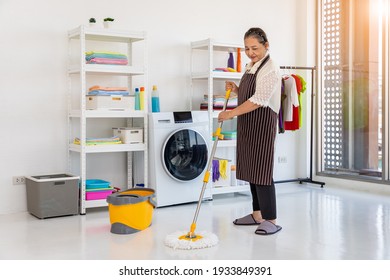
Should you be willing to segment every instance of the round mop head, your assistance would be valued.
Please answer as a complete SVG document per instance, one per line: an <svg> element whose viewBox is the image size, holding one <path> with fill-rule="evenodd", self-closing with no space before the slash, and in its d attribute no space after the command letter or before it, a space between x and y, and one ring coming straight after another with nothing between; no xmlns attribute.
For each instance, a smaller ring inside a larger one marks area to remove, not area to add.
<svg viewBox="0 0 390 280"><path fill-rule="evenodd" d="M185 238L189 232L183 231L177 231L167 236L165 240L165 245L174 249L181 249L185 250L198 249L212 247L218 244L218 238L215 234L206 232L201 232L197 234L195 238Z"/></svg>

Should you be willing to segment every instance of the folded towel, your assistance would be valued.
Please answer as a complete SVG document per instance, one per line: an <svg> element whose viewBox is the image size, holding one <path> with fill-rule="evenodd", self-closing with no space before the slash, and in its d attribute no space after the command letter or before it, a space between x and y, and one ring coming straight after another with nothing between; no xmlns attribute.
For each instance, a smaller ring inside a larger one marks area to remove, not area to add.
<svg viewBox="0 0 390 280"><path fill-rule="evenodd" d="M113 52L101 52L89 51L91 52L86 52L86 60L90 60L94 58L104 58L121 59L127 59L127 55L121 53Z"/></svg>
<svg viewBox="0 0 390 280"><path fill-rule="evenodd" d="M126 59L119 59L101 58L93 58L89 60L88 59L87 64L103 64L120 65L126 65L128 64L128 60Z"/></svg>
<svg viewBox="0 0 390 280"><path fill-rule="evenodd" d="M102 138L86 138L86 145L99 145L116 144L123 144L118 136L112 136L114 137ZM79 145L81 144L81 140L80 139L76 137L73 143Z"/></svg>
<svg viewBox="0 0 390 280"><path fill-rule="evenodd" d="M112 91L110 90L115 91L128 91L128 88L126 87L104 87L97 85L91 87L89 88L90 92L92 90L99 90Z"/></svg>
<svg viewBox="0 0 390 280"><path fill-rule="evenodd" d="M93 90L88 92L88 95L129 95L129 92L125 91L111 91L97 90Z"/></svg>

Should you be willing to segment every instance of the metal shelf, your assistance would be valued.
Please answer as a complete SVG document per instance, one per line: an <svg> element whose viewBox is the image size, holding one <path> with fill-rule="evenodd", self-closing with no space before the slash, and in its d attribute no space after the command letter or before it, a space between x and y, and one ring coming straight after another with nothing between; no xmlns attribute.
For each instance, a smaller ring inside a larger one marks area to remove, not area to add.
<svg viewBox="0 0 390 280"><path fill-rule="evenodd" d="M68 70L69 75L70 74L81 74L79 73L84 72L87 74L95 74L100 75L98 74L107 75L118 75L127 76L144 75L145 72L143 68L139 67L119 65L85 64L83 66L75 65L71 65Z"/></svg>
<svg viewBox="0 0 390 280"><path fill-rule="evenodd" d="M191 102L190 106L192 110L196 110L192 104L194 96L194 85L193 81L199 81L203 83L207 83L207 90L209 101L208 99L209 124L213 131L213 122L220 112L212 110L212 100L215 93L214 88L214 81L233 80L239 80L242 78L243 72L235 72L215 71L216 67L214 65L214 55L217 52L227 52L232 50L236 52L240 49L244 50L243 46L239 44L220 42L215 41L209 37L208 39L197 41L191 43L191 71L192 91ZM212 194L219 194L246 191L250 190L248 186L231 186L227 187L212 187L211 190ZM206 69L201 71L194 71L194 64L198 64L199 61L194 61L194 55L200 53L198 52L205 52L205 63L208 63ZM236 148L236 140L222 140L218 142L218 148Z"/></svg>
<svg viewBox="0 0 390 280"><path fill-rule="evenodd" d="M87 208L108 206L106 200L85 200L85 182L87 177L87 154L96 153L127 153L127 188L132 186L131 183L133 176L133 152L143 152L144 156L143 169L145 170L144 174L143 183L147 185L148 176L147 172L148 168L148 157L147 153L148 147L147 138L148 122L147 124L148 115L147 96L145 96L144 111L126 110L86 110L85 105L87 82L101 78L105 79L118 77L122 76L126 78L127 87L131 90L134 76L143 76L143 84L147 89L147 79L146 75L147 57L146 33L123 30L99 28L91 28L82 25L68 32L69 50L69 64L68 68L69 92L68 121L69 125L68 154L68 161L69 169L79 173L81 179L80 188L80 213L85 214ZM76 135L84 143L87 137L87 133L91 128L87 119L100 119L106 118L110 119L121 118L129 125L133 119L143 119L144 139L144 143L136 144L83 145L77 145L72 143ZM126 44L128 59L130 65L87 64L85 61L86 46L88 41L96 41L94 45L109 43L116 47L117 44ZM137 56L140 51L143 57L142 66L131 65L134 51ZM132 44L142 40L144 44L140 50L133 50ZM78 80L74 87L72 80ZM77 54L72 53L74 47ZM77 165L72 162L78 161ZM78 41L73 44L74 40Z"/></svg>
<svg viewBox="0 0 390 280"><path fill-rule="evenodd" d="M104 145L90 145L84 146L85 148L85 153L98 153L119 152L126 152L139 151L143 151L146 149L146 145L143 143L139 143L141 144L116 144L108 145L110 144ZM74 144L70 144L69 147L70 151L82 153L82 146L80 145Z"/></svg>
<svg viewBox="0 0 390 280"><path fill-rule="evenodd" d="M205 79L205 80L210 78L215 79L234 80L238 80L242 78L243 73L233 72L213 71L209 72L204 72L192 73L191 76L192 79Z"/></svg>
<svg viewBox="0 0 390 280"><path fill-rule="evenodd" d="M147 116L147 112L143 111L125 110L85 110L83 115L87 118L146 118ZM71 110L69 114L70 117L76 118L80 118L82 114L81 110Z"/></svg>

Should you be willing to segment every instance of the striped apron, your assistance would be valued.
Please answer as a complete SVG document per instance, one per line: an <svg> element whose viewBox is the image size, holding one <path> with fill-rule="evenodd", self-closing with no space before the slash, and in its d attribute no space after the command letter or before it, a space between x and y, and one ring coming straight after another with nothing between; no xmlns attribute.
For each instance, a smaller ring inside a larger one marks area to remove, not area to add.
<svg viewBox="0 0 390 280"><path fill-rule="evenodd" d="M261 107L251 112L250 112L237 117L237 169L236 173L237 179L258 185L271 185L273 178L274 156L274 146L277 128L277 123L278 119L277 114L270 107ZM240 105L250 98L255 93L256 87L256 77L259 71L269 58L268 55L257 70L255 74L245 73L240 82L238 92L238 105Z"/></svg>

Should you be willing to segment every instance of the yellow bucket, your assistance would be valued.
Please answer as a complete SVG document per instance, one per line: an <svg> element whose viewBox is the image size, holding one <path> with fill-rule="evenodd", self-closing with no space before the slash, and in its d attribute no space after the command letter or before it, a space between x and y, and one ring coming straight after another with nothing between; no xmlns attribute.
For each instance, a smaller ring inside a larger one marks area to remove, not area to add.
<svg viewBox="0 0 390 280"><path fill-rule="evenodd" d="M110 195L107 198L111 227L111 233L122 234L131 234L145 229L151 225L154 207L156 207L154 190L149 188L133 188L121 192L117 192Z"/></svg>

